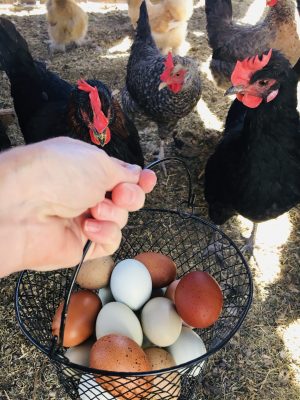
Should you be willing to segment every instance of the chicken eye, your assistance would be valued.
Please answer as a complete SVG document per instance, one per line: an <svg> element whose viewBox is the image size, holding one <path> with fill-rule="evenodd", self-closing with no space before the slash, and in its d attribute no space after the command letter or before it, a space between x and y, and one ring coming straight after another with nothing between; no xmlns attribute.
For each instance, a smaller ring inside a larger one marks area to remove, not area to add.
<svg viewBox="0 0 300 400"><path fill-rule="evenodd" d="M261 80L258 82L260 86L266 86L268 84L268 80Z"/></svg>

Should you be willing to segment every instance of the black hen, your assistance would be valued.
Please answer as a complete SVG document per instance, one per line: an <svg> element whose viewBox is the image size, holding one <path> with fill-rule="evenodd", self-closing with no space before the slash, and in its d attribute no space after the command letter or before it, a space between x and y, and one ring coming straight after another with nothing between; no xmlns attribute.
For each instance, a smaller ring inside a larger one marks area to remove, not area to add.
<svg viewBox="0 0 300 400"><path fill-rule="evenodd" d="M297 10L297 5L295 0L266 0L266 4L269 8L267 15L262 21L254 25L244 25L238 24L233 21L231 0L205 0L205 8L209 43L213 51L210 67L213 76L219 86L227 88L230 83L230 76L237 60L241 60L254 54L260 54L270 48L280 50L286 57L292 65L296 64L300 56L300 43L297 26L300 22Z"/></svg>
<svg viewBox="0 0 300 400"><path fill-rule="evenodd" d="M80 86L73 86L47 69L44 64L33 60L25 40L18 32L13 24L5 18L0 18L0 62L10 81L15 110L24 139L27 144L59 136L67 136L82 140L86 142L93 143L101 147L110 155L127 162L144 165L144 160L136 128L123 112L118 102L114 99L109 90L101 81L91 80L86 83L82 82Z"/></svg>
<svg viewBox="0 0 300 400"><path fill-rule="evenodd" d="M135 38L131 48L131 52L127 67L126 86L123 92L122 97L123 107L125 112L132 116L134 113L139 112L143 113L158 125L158 133L161 141L160 157L163 158L163 142L166 138L174 129L179 119L183 118L191 112L196 105L201 95L201 82L198 67L195 61L187 57L182 57L178 56L172 57L171 53L166 57L162 56L151 35L147 9L145 1L143 1L140 8L140 16L138 22Z"/></svg>
<svg viewBox="0 0 300 400"><path fill-rule="evenodd" d="M261 60L257 57L237 64L232 76L233 87L229 89L227 93L236 93L238 97L233 103L229 111L226 122L224 136L216 148L214 153L208 160L205 172L205 198L209 205L209 215L212 221L217 224L223 224L233 215L238 213L256 223L274 218L294 207L300 200L300 132L299 115L297 109L297 76L284 56L280 53L274 50L266 55Z"/></svg>
<svg viewBox="0 0 300 400"><path fill-rule="evenodd" d="M9 138L6 132L6 127L4 123L0 120L0 152L8 149L11 147L11 143Z"/></svg>

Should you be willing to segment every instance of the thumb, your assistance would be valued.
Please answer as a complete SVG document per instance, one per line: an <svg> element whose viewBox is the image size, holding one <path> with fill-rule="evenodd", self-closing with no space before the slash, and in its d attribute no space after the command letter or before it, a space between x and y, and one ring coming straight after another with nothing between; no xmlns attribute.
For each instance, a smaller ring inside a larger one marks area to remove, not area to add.
<svg viewBox="0 0 300 400"><path fill-rule="evenodd" d="M111 178L109 184L111 190L120 183L131 183L138 184L142 170L142 168L135 164L130 164L120 160L110 157L111 162L108 167L110 170L108 176Z"/></svg>

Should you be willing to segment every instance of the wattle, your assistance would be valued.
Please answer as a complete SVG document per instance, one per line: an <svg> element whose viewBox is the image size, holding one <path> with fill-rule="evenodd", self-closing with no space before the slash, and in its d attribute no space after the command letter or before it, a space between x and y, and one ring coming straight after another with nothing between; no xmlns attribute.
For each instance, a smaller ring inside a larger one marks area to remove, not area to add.
<svg viewBox="0 0 300 400"><path fill-rule="evenodd" d="M237 99L243 103L246 106L250 108L255 108L259 106L263 100L261 97L253 96L253 95L237 93Z"/></svg>

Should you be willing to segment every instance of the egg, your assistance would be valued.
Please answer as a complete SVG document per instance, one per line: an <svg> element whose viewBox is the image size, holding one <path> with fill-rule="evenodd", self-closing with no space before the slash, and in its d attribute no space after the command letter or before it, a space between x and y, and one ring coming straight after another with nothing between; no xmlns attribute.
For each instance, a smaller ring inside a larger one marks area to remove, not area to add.
<svg viewBox="0 0 300 400"><path fill-rule="evenodd" d="M176 266L173 260L169 257L163 254L154 252L143 252L134 257L134 259L139 261L145 265L149 272L151 276L153 288L161 288L166 286L170 284L176 277Z"/></svg>
<svg viewBox="0 0 300 400"><path fill-rule="evenodd" d="M77 346L68 348L64 355L65 357L69 359L70 362L87 367L89 366L89 357L91 348L93 345L95 341L94 339L88 339L88 340L84 342Z"/></svg>
<svg viewBox="0 0 300 400"><path fill-rule="evenodd" d="M222 310L223 302L223 297L221 289L216 280L206 272L200 271L193 271L182 277L175 290L175 305L178 313L184 322L193 327L202 328L206 328L212 325L219 317Z"/></svg>
<svg viewBox="0 0 300 400"><path fill-rule="evenodd" d="M99 288L98 293L99 298L100 296L101 302L103 306L108 303L114 301L114 300L110 287L108 286L108 287Z"/></svg>
<svg viewBox="0 0 300 400"><path fill-rule="evenodd" d="M89 374L84 374L81 378L78 387L78 394L81 400L115 400L115 397L114 397L103 389L95 380L93 375Z"/></svg>
<svg viewBox="0 0 300 400"><path fill-rule="evenodd" d="M82 288L89 289L98 289L107 286L109 283L110 277L115 264L114 260L111 256L103 257L91 260L85 261L82 265L77 276L76 281Z"/></svg>
<svg viewBox="0 0 300 400"><path fill-rule="evenodd" d="M157 297L148 301L143 308L141 314L141 319L143 331L150 341L156 345L163 347L168 346L175 342L179 336L181 331L182 323L181 319L177 313L171 300L163 297Z"/></svg>
<svg viewBox="0 0 300 400"><path fill-rule="evenodd" d="M126 305L122 303L118 302L110 302L103 307L100 311L97 318L96 323L96 335L97 339L108 334L114 333L126 336L132 339L141 347L143 340L143 334L142 330L141 325L137 317L131 309Z"/></svg>
<svg viewBox="0 0 300 400"><path fill-rule="evenodd" d="M201 356L206 353L206 348L204 343L202 339L190 328L183 326L180 335L175 343L168 347L168 350L175 360L176 366L193 360ZM193 368L193 369L189 374L196 377L199 373L204 362L204 360L201 364Z"/></svg>
<svg viewBox="0 0 300 400"><path fill-rule="evenodd" d="M111 276L110 285L113 296L117 302L121 302L129 306L133 310L137 310L142 307L145 302L150 298L152 290L152 283L150 274L145 266L137 260L130 259L126 259L117 264L114 269Z"/></svg>
<svg viewBox="0 0 300 400"><path fill-rule="evenodd" d="M170 283L165 293L165 297L169 298L174 304L175 302L175 291L180 280L181 279L177 279Z"/></svg>
<svg viewBox="0 0 300 400"><path fill-rule="evenodd" d="M180 384L180 374L177 372L168 372L170 373L160 374L156 375L153 382L153 387L150 398L153 400L160 399L176 400L179 398L181 389ZM146 348L145 352L151 365L151 370L158 370L172 367L176 365L174 360L170 353L168 353L165 349L154 347Z"/></svg>
<svg viewBox="0 0 300 400"><path fill-rule="evenodd" d="M101 300L96 294L88 290L82 290L71 294L65 326L63 342L63 346L68 347L76 346L90 337L94 332L96 319L101 307ZM52 323L52 334L58 336L59 336L59 332L61 323L61 318L64 301L62 301L56 311Z"/></svg>
<svg viewBox="0 0 300 400"><path fill-rule="evenodd" d="M137 343L131 339L121 335L111 334L99 339L92 347L90 355L90 367L92 368L118 372L145 372L151 370L151 366L145 353ZM113 396L117 397L120 400L137 400L148 396L152 389L152 383L153 377L144 376L138 377L117 377L102 375L95 379L107 391Z"/></svg>

